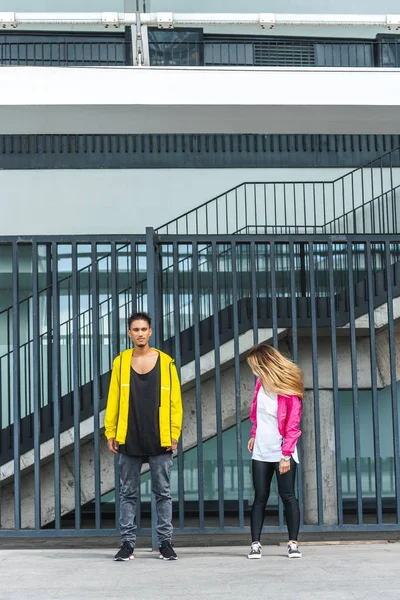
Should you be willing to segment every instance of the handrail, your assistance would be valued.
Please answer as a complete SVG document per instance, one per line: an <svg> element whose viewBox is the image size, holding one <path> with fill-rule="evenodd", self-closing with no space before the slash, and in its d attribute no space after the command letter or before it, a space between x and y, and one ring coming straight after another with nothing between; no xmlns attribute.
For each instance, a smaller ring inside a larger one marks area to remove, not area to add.
<svg viewBox="0 0 400 600"><path fill-rule="evenodd" d="M356 173L362 173L366 169L379 168L390 168L390 166L385 166L388 157L392 157L396 153L400 153L400 145L371 160L356 168L349 171L343 175L330 181L323 180L317 181L313 180L307 181L273 181L269 182L261 181L246 181L222 193L179 216L156 229L156 233L168 233L174 229L178 232L179 224L186 223L187 229L190 217L196 216L196 224L198 229L199 216L201 211L206 210L206 234L209 228L208 219L208 210L213 204L217 206L219 200L225 198L226 204L228 195L242 188L246 189L246 186L285 186L283 187L300 185L315 186L336 186L340 181L344 185L344 181L352 181ZM318 226L324 226L327 223L322 223ZM382 197L385 192L381 192ZM386 191L390 192L391 188ZM228 212L227 206L225 211ZM192 232L186 231L187 234ZM317 226L315 222L313 226Z"/></svg>

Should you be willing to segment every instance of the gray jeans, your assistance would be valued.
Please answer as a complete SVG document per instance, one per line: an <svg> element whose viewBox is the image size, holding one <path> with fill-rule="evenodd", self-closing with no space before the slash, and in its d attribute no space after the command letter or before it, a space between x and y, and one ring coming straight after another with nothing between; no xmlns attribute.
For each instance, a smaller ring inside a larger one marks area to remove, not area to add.
<svg viewBox="0 0 400 600"><path fill-rule="evenodd" d="M120 485L120 532L122 541L128 541L135 545L137 528L136 519L136 508L140 482L140 474L143 461L142 457L120 454L119 459ZM172 523L172 501L170 491L170 471L173 464L172 453L168 453L161 455L149 456L149 463L151 475L152 491L155 495L157 515L157 532L159 545L165 540L171 541L173 528Z"/></svg>

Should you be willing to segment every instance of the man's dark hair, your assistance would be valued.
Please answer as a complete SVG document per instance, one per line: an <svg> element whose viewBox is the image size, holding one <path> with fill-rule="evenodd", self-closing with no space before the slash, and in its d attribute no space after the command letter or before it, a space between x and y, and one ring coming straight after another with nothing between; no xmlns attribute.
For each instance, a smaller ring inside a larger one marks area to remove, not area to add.
<svg viewBox="0 0 400 600"><path fill-rule="evenodd" d="M128 319L128 329L130 329L133 322L137 320L143 320L147 322L150 328L151 328L151 318L149 314L145 312L134 312Z"/></svg>

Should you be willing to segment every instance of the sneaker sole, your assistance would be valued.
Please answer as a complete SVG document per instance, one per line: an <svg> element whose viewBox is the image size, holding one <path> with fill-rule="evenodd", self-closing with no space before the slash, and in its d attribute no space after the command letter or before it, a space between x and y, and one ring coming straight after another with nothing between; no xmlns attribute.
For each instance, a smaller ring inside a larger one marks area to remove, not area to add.
<svg viewBox="0 0 400 600"><path fill-rule="evenodd" d="M177 560L179 558L177 557L173 557L167 558L162 555L161 556L160 554L159 559L167 561L173 560Z"/></svg>
<svg viewBox="0 0 400 600"><path fill-rule="evenodd" d="M293 555L288 555L288 558L302 558L302 555L300 554L291 554Z"/></svg>
<svg viewBox="0 0 400 600"><path fill-rule="evenodd" d="M248 555L248 559L261 559L261 555Z"/></svg>
<svg viewBox="0 0 400 600"><path fill-rule="evenodd" d="M127 558L123 558L119 557L118 558L114 558L114 561L120 562L125 561L123 562L127 561L132 560L134 559L134 555L131 555L131 556Z"/></svg>

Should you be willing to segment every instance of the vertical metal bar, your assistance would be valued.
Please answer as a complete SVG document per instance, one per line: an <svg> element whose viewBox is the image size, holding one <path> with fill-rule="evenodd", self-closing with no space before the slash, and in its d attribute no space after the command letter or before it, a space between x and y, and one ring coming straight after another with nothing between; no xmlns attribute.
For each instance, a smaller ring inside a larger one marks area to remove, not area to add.
<svg viewBox="0 0 400 600"><path fill-rule="evenodd" d="M94 425L94 455L95 495L95 528L100 531L101 525L101 488L100 465L100 430L99 421L100 407L99 403L100 399L100 348L103 342L100 340L99 331L99 283L97 253L97 246L96 242L92 242L91 247L91 286L92 308L92 328L91 333L93 365L93 403Z"/></svg>
<svg viewBox="0 0 400 600"><path fill-rule="evenodd" d="M317 325L316 298L314 255L313 243L311 240L308 245L309 265L310 287L311 322L312 356L313 386L314 404L315 440L316 456L319 457L321 450L320 414L319 405L319 386L318 363L318 348ZM324 521L323 516L323 501L322 478L322 466L320 460L316 460L317 492L318 524L322 525Z"/></svg>
<svg viewBox="0 0 400 600"><path fill-rule="evenodd" d="M287 204L286 189L286 185L287 184L283 183L283 191L284 209L284 218L285 234L286 234L290 233L287 231Z"/></svg>
<svg viewBox="0 0 400 600"><path fill-rule="evenodd" d="M216 411L217 447L218 487L219 528L222 531L224 527L224 473L223 444L222 407L221 388L220 347L219 322L218 289L218 277L217 248L216 243L212 241L212 303L213 319L214 341L215 377Z"/></svg>
<svg viewBox="0 0 400 600"><path fill-rule="evenodd" d="M278 324L277 301L276 272L276 263L275 246L275 242L272 241L270 245L271 269L271 294L272 316L273 342L274 348L278 349Z"/></svg>
<svg viewBox="0 0 400 600"><path fill-rule="evenodd" d="M390 368L391 388L392 417L393 437L394 463L395 485L396 511L397 523L399 523L400 515L400 454L399 431L399 413L397 396L396 343L394 324L393 297L393 280L391 259L390 250L390 241L385 241L385 266L387 286L388 329L389 333Z"/></svg>
<svg viewBox="0 0 400 600"><path fill-rule="evenodd" d="M57 242L52 242L52 288L53 310L53 335L52 358L52 386L54 430L54 480L55 502L55 529L59 531L61 524L61 491L60 468L60 305L58 275L58 246Z"/></svg>
<svg viewBox="0 0 400 600"><path fill-rule="evenodd" d="M353 401L354 437L356 480L357 519L358 524L362 524L363 519L362 508L362 486L361 473L360 450L360 431L359 408L358 382L357 365L357 345L355 329L355 290L353 274L353 255L352 242L348 240L347 247L347 265L348 285L349 307L350 340L351 358L352 385Z"/></svg>
<svg viewBox="0 0 400 600"><path fill-rule="evenodd" d="M264 216L265 230L264 232L266 235L267 231L268 222L267 217L267 194L266 190L267 188L267 184L265 183L263 184L264 194Z"/></svg>
<svg viewBox="0 0 400 600"><path fill-rule="evenodd" d="M20 407L20 302L19 279L19 249L18 242L14 240L12 246L12 296L13 300L12 317L13 373L13 440L14 462L14 529L17 531L21 529L21 500L20 477L20 416L21 412Z"/></svg>
<svg viewBox="0 0 400 600"><path fill-rule="evenodd" d="M111 313L112 311L111 320L111 349L112 359L116 357L120 352L119 333L119 316L118 293L117 265L116 244L115 242L111 242ZM114 460L115 493L116 502L115 503L115 508L116 528L118 528L120 515L120 505L116 498L119 498L120 484L118 462L118 455L115 455Z"/></svg>
<svg viewBox="0 0 400 600"><path fill-rule="evenodd" d="M293 360L297 365L298 361L298 334L297 311L297 305L296 274L296 269L294 251L294 244L291 240L289 243L290 284L291 308L291 323L290 323L292 331L292 352ZM303 507L303 484L302 469L297 469L298 497L300 509L300 526L303 526L304 519L302 507ZM301 438L298 439L298 449L301 457Z"/></svg>
<svg viewBox="0 0 400 600"><path fill-rule="evenodd" d="M179 276L179 254L178 243L174 241L173 246L173 295L174 317L174 321L175 361L178 374L180 378L182 361L181 356L181 344L180 335L181 329L180 312ZM184 464L183 441L183 436L181 435L178 446L178 493L179 519L180 529L184 529Z"/></svg>
<svg viewBox="0 0 400 600"><path fill-rule="evenodd" d="M377 523L382 524L382 484L381 475L380 452L379 410L377 380L376 340L374 310L374 292L371 251L371 242L367 241L366 244L366 257L365 255L367 278L368 308L370 339L370 354L371 376L372 409L373 417L374 451L375 481Z"/></svg>
<svg viewBox="0 0 400 600"><path fill-rule="evenodd" d="M270 246L271 268L271 294L272 316L273 347L278 350L278 324L277 301L276 274L276 263L275 242L272 241ZM285 526L284 525L283 510L283 506L281 498L279 496L278 501L279 525L281 527Z"/></svg>
<svg viewBox="0 0 400 600"><path fill-rule="evenodd" d="M75 502L75 529L79 530L81 526L81 520L80 516L81 510L81 501L80 503L81 489L80 460L80 391L79 387L80 377L80 372L79 329L79 297L78 272L77 249L77 244L74 240L72 243L72 303L73 311L72 320L73 330L72 334L73 358L73 411L74 433L74 480Z"/></svg>
<svg viewBox="0 0 400 600"><path fill-rule="evenodd" d="M199 254L197 242L193 242L192 246L193 266L193 322L194 338L195 360L196 392L196 419L197 441L197 456L198 478L199 514L199 526L200 530L204 530L204 472L203 451L202 428L201 382L200 381L201 368L200 361L200 333L199 322L200 318L199 305L199 275L198 264Z"/></svg>
<svg viewBox="0 0 400 600"><path fill-rule="evenodd" d="M375 197L374 194L374 175L372 165L372 163L369 163L371 184L371 200ZM371 232L374 233L376 232L375 225L375 215L374 206L373 208L374 203L370 201L371 211L371 223L372 227Z"/></svg>
<svg viewBox="0 0 400 600"><path fill-rule="evenodd" d="M137 271L136 267L137 263L136 254L136 243L134 238L132 238L131 243L131 313L133 314L137 309Z"/></svg>
<svg viewBox="0 0 400 600"><path fill-rule="evenodd" d="M236 242L232 241L231 247L232 257L232 289L233 311L234 354L235 378L235 399L236 421L237 451L238 487L239 515L239 527L244 529L244 503L243 499L244 485L243 468L242 445L241 418L241 402L240 379L240 364L239 331L239 315L238 311L239 307L237 267L236 253L237 249Z"/></svg>
<svg viewBox="0 0 400 600"><path fill-rule="evenodd" d="M256 252L256 248L255 243L253 240L250 245L250 255L251 277L251 287L252 309L253 342L254 345L258 344L258 311L257 300L258 296L257 283L257 273Z"/></svg>
<svg viewBox="0 0 400 600"><path fill-rule="evenodd" d="M158 262L155 235L153 228L146 228L146 242L147 264L147 281L148 311L152 317L153 338L155 347L160 347L160 320L158 298ZM156 550L158 546L157 531L156 506L154 495L152 491L151 496L151 512L152 534L152 548Z"/></svg>
<svg viewBox="0 0 400 600"><path fill-rule="evenodd" d="M34 430L33 434L34 442L34 507L35 529L40 531L41 525L41 498L40 475L40 376L43 365L40 359L40 325L39 290L38 267L38 245L36 241L33 241L32 246L32 307L33 329L33 406Z"/></svg>
<svg viewBox="0 0 400 600"><path fill-rule="evenodd" d="M255 224L254 222L255 228L255 232L257 232L257 225L258 221L257 216L257 184L254 184L254 210Z"/></svg>
<svg viewBox="0 0 400 600"><path fill-rule="evenodd" d="M361 168L361 203L362 209L361 207L362 213L362 220L363 222L362 233L367 233L366 230L365 210L364 206L365 202L365 198L364 179L364 170L365 169Z"/></svg>
<svg viewBox="0 0 400 600"><path fill-rule="evenodd" d="M336 464L336 473L338 520L339 525L343 525L343 499L342 480L341 457L341 441L340 418L339 390L338 381L337 347L336 326L336 309L335 300L336 296L334 270L333 251L332 239L328 240L328 266L329 288L330 321L331 337L332 374L332 383L334 410L335 444Z"/></svg>

